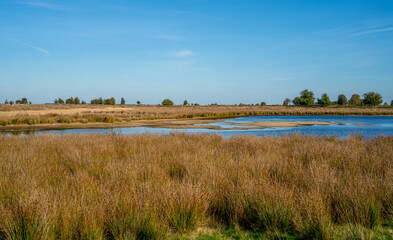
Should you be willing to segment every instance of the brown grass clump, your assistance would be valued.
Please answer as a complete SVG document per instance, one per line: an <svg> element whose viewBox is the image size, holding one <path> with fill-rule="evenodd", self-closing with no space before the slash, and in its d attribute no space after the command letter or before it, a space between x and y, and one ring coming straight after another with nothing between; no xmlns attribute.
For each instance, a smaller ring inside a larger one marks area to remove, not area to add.
<svg viewBox="0 0 393 240"><path fill-rule="evenodd" d="M295 135L280 137L258 137L248 136L225 139L217 135L188 135L175 133L170 135L81 135L14 137L0 136L0 239L158 239L195 232L201 227L226 227L273 236L289 236L302 239L381 238L392 233L393 223L393 137L379 137L367 141L356 135L345 140L334 137L316 137Z"/></svg>

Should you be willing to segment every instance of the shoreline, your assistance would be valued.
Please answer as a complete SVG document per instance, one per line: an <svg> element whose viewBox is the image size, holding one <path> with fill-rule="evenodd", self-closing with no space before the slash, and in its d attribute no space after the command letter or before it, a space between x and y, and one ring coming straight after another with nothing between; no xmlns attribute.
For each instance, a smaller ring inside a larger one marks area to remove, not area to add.
<svg viewBox="0 0 393 240"><path fill-rule="evenodd" d="M223 129L214 125L197 126L200 124L207 124L216 122L231 118L259 116L361 116L380 117L393 116L393 107L312 107L282 106L242 106L230 105L226 106L222 105L214 106L181 106L127 105L104 106L92 105L30 105L12 106L0 105L0 132L40 130L88 129L118 128L137 127L164 128L182 129L189 128L200 128L218 130ZM273 124L249 124L245 126L241 124L237 124L236 129L247 129L273 127L282 127L279 123ZM299 123L294 126L286 124L283 127L290 127L314 125L309 123ZM224 129L229 130L232 128L225 128Z"/></svg>
<svg viewBox="0 0 393 240"><path fill-rule="evenodd" d="M222 127L215 125L206 125L208 124L222 122L223 119L234 118L232 117L224 117L226 118L190 119L175 119L153 120L139 120L130 122L116 123L62 123L46 124L24 125L26 124L4 126L0 127L0 133L12 132L35 131L61 130L74 129L102 129L125 128L141 127L154 128L185 129L200 129L223 130L241 130L260 129L276 127L294 127L320 125L333 125L338 123L326 121L272 121L254 122L230 123L230 125L236 125L236 127Z"/></svg>

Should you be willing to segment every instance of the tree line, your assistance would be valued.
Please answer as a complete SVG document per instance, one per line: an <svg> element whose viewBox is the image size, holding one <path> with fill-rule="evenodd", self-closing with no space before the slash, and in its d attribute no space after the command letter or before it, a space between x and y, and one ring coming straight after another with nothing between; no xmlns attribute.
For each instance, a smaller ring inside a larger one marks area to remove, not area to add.
<svg viewBox="0 0 393 240"><path fill-rule="evenodd" d="M313 92L306 89L299 93L301 94L292 100L290 98L286 98L283 102L282 106L287 106L291 104L291 103L296 106L320 106L324 107L332 105L339 105L343 106L347 105L354 106L376 106L381 105L383 101L383 97L378 93L372 92L368 92L363 94L363 98L358 94L353 94L349 100L347 98L344 94L339 94L336 101L331 101L330 97L325 93L322 94L320 98L316 98ZM61 98L55 99L53 104L87 104L85 101L81 100L77 97L69 97L65 101ZM92 99L89 104L96 105L115 105L116 101L114 97L106 99L101 97L96 99ZM14 102L14 101L5 100L5 104L13 105L14 104L33 104L27 98L23 98ZM174 105L173 101L169 99L164 99L161 104L165 106L169 106ZM183 105L185 106L189 105L198 106L200 105L196 103L190 103L186 100L184 100ZM120 103L121 105L125 105L126 101L122 96ZM264 101L255 105L265 106L266 104ZM239 106L246 106L249 104L244 104L240 103ZM141 101L137 100L137 105L141 105ZM393 99L389 105L393 106ZM218 105L216 103L209 105ZM388 105L385 101L385 106Z"/></svg>
<svg viewBox="0 0 393 240"><path fill-rule="evenodd" d="M82 100L82 101L77 97L73 98L72 96L64 101L62 98L59 98L54 100L54 104L86 104L86 102ZM98 105L100 104L105 105L103 104L110 105L115 105L116 103L116 101L114 97L108 98L109 99L104 99L101 97L97 99L92 99L90 102L90 104L94 105ZM125 103L125 99L123 98L121 98L121 105L124 105Z"/></svg>
<svg viewBox="0 0 393 240"><path fill-rule="evenodd" d="M8 101L7 98L4 103L5 104L13 105L14 104L32 104L30 100L29 102L27 98L23 98L19 100L15 100L15 102L11 100L12 101Z"/></svg>
<svg viewBox="0 0 393 240"><path fill-rule="evenodd" d="M383 101L383 97L378 93L372 92L368 92L363 94L363 98L358 94L353 94L349 100L347 100L346 96L343 94L338 95L337 101L331 101L330 97L324 92L320 98L316 99L313 92L306 89L300 92L300 96L297 97L292 100L292 103L297 106L310 106L317 105L323 107L333 105L338 105L345 106L343 105L360 106L376 106L381 105ZM284 107L285 106L289 105L291 101L289 98L286 98L283 103ZM391 106L393 106L393 99L391 102ZM386 101L384 105L387 105Z"/></svg>

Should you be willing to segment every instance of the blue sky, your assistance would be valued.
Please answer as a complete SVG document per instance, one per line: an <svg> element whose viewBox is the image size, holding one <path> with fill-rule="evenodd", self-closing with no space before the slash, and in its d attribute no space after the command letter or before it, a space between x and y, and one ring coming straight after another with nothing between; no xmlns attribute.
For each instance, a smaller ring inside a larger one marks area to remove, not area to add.
<svg viewBox="0 0 393 240"><path fill-rule="evenodd" d="M369 91L381 92L385 102L393 100L393 1L332 0L322 1L312 0L176 0L170 1L148 0L0 0L0 102L26 97L34 103L53 102L54 98L76 96L87 101L97 97L114 97L119 101L123 96L129 104L139 100L143 103L158 104L165 98L170 98L178 105L186 99L190 102L229 104L266 102L270 104L281 104L286 97L294 98L304 89L313 90L317 97L326 92L334 101L341 92L349 97L354 93L362 94Z"/></svg>

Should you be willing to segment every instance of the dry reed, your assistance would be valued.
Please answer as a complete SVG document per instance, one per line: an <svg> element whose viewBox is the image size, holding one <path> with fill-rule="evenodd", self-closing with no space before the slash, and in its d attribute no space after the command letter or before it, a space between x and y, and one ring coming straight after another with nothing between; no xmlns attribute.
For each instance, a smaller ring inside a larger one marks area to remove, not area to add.
<svg viewBox="0 0 393 240"><path fill-rule="evenodd" d="M170 135L142 135L128 136L112 134L104 135L82 135L15 137L0 136L0 239L158 239L190 234L200 227L222 228L226 227L264 234L259 236L285 236L304 239L381 238L392 234L393 216L393 137L380 137L366 141L359 136L349 137L345 140L335 137L318 137L294 135L279 137L258 137L248 136L225 139L216 135L189 135L174 133Z"/></svg>

